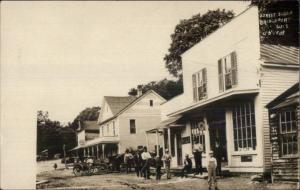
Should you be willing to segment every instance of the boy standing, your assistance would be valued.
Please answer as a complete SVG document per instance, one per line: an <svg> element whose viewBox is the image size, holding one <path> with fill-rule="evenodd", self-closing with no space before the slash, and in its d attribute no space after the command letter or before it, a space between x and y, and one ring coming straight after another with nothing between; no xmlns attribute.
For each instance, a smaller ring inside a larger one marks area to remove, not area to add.
<svg viewBox="0 0 300 190"><path fill-rule="evenodd" d="M216 159L213 154L213 151L211 151L210 150L209 155L207 162L208 178L208 180L209 190L213 190L217 189L216 172L217 163Z"/></svg>

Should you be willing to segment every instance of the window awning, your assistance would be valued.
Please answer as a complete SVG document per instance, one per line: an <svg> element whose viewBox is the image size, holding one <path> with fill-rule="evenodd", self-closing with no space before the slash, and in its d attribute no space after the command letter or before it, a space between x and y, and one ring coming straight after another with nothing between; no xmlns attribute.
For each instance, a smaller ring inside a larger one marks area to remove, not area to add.
<svg viewBox="0 0 300 190"><path fill-rule="evenodd" d="M146 131L146 133L151 133L162 132L163 128L177 127L181 127L185 126L184 124L179 121L180 120L182 119L182 116L173 116L175 117L170 117L167 119L160 122L157 126L157 127L150 130Z"/></svg>
<svg viewBox="0 0 300 190"><path fill-rule="evenodd" d="M194 110L203 108L213 104L217 104L215 103L223 101L228 101L233 99L236 97L246 96L255 94L259 93L259 89L231 89L220 95L206 100L197 102L190 105L182 109L178 110L175 111L167 115L170 116L174 116L181 115L185 114Z"/></svg>

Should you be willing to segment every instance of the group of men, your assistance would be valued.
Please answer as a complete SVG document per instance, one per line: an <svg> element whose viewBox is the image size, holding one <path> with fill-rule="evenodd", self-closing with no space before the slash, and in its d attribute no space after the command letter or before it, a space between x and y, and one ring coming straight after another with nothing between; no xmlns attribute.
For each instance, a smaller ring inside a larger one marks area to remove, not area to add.
<svg viewBox="0 0 300 190"><path fill-rule="evenodd" d="M144 179L149 179L150 177L150 166L155 167L156 169L156 179L159 180L161 179L161 167L163 167L164 162L167 179L171 179L171 174L170 169L172 156L170 154L168 149L166 149L164 154L162 155L156 155L156 157L155 158L151 156L150 152L148 152L147 147L143 147L143 149L139 149L133 154L128 150L130 149L126 149L124 156L124 162L126 166L126 170L128 174L132 165L133 164L134 164L136 173L138 177L144 177ZM195 148L193 152L196 169L195 175L198 174L203 174L202 167L202 152L199 148ZM185 157L184 162L184 166L182 170L182 177L186 176L186 174L191 172L192 168L192 162L188 154ZM133 162L130 161L132 160Z"/></svg>
<svg viewBox="0 0 300 190"><path fill-rule="evenodd" d="M133 154L128 150L130 149L126 149L124 156L124 161L126 168L126 172L128 173L129 172L132 165L133 164L134 164L137 177L144 177L144 179L150 179L150 166L152 166L156 168L156 180L160 180L161 178L161 167L163 167L163 162L165 165L165 167L167 175L167 179L170 179L171 177L170 171L171 159L172 158L167 149L166 148L165 153L163 156L157 155L156 157L152 157L152 156L149 151L148 153L147 147L143 147L143 149L139 149Z"/></svg>

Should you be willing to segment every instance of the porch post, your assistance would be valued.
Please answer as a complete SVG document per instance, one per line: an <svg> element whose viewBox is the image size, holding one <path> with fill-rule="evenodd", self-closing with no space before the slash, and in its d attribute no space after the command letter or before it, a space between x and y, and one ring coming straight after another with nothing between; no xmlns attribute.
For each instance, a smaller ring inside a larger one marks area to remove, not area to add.
<svg viewBox="0 0 300 190"><path fill-rule="evenodd" d="M209 153L211 150L210 143L210 139L209 126L208 124L206 115L204 115L204 119L203 117L205 128L205 145L206 153L206 157L208 157Z"/></svg>
<svg viewBox="0 0 300 190"><path fill-rule="evenodd" d="M104 160L105 156L104 152L105 146L105 144L102 144L102 157Z"/></svg>
<svg viewBox="0 0 300 190"><path fill-rule="evenodd" d="M94 146L91 147L92 152L92 156L94 156Z"/></svg>
<svg viewBox="0 0 300 190"><path fill-rule="evenodd" d="M162 132L162 136L163 136L162 140L163 142L162 141L163 147L163 154L165 154L165 137L164 139L165 130L163 128Z"/></svg>
<svg viewBox="0 0 300 190"><path fill-rule="evenodd" d="M99 157L99 145L97 143L96 148L96 152L97 150L96 154L97 160Z"/></svg>
<svg viewBox="0 0 300 190"><path fill-rule="evenodd" d="M90 155L90 149L89 151L90 147L87 147L88 155L89 157Z"/></svg>
<svg viewBox="0 0 300 190"><path fill-rule="evenodd" d="M87 149L83 148L84 158L86 155L86 150Z"/></svg>
<svg viewBox="0 0 300 190"><path fill-rule="evenodd" d="M159 141L158 130L156 130L156 139L157 151L157 155L159 155Z"/></svg>
<svg viewBox="0 0 300 190"><path fill-rule="evenodd" d="M170 154L171 152L171 132L169 127L168 129L168 147Z"/></svg>
<svg viewBox="0 0 300 190"><path fill-rule="evenodd" d="M175 154L176 164L178 167L178 158L177 145L177 136L175 133L174 138L174 146Z"/></svg>

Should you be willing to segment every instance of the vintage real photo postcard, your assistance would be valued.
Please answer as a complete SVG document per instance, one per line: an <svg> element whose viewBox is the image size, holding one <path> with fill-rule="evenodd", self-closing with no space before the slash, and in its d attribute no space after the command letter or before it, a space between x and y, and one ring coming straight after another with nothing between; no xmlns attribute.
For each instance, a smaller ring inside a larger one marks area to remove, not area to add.
<svg viewBox="0 0 300 190"><path fill-rule="evenodd" d="M193 189L206 190L256 189L260 190L299 189L300 116L299 99L299 2L295 0L254 0L248 1L1 1L1 189L27 189L150 190L164 189L169 190Z"/></svg>

